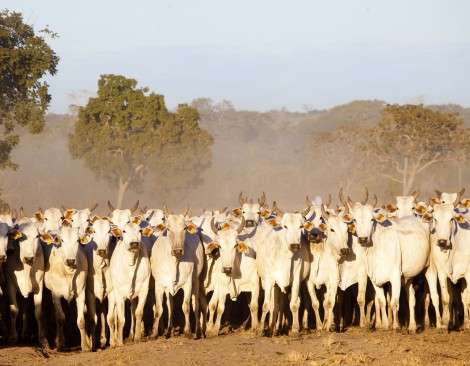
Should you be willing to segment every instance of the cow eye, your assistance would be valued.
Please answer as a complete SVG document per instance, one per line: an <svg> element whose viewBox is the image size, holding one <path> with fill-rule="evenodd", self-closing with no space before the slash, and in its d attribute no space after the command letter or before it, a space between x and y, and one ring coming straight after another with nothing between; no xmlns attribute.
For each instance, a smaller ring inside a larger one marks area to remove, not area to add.
<svg viewBox="0 0 470 366"><path fill-rule="evenodd" d="M261 211L258 211L257 213L258 215L261 214Z"/></svg>
<svg viewBox="0 0 470 366"><path fill-rule="evenodd" d="M47 221L48 219L49 218L45 218L43 219Z"/></svg>
<svg viewBox="0 0 470 366"><path fill-rule="evenodd" d="M285 228L283 229L287 229L287 226L286 225L282 226Z"/></svg>
<svg viewBox="0 0 470 366"><path fill-rule="evenodd" d="M333 228L330 228L331 233L332 232L336 232L335 231Z"/></svg>

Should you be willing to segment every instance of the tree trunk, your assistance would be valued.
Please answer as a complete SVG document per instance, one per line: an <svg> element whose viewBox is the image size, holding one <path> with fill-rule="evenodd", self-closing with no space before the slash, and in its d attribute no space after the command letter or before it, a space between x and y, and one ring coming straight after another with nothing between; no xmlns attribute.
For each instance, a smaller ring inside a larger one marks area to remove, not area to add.
<svg viewBox="0 0 470 366"><path fill-rule="evenodd" d="M119 183L116 200L116 207L117 209L121 209L125 193L126 193L129 185L129 181L127 180L125 181L124 182L122 178L119 178Z"/></svg>
<svg viewBox="0 0 470 366"><path fill-rule="evenodd" d="M462 179L462 166L463 164L459 161L457 164L457 183L458 181L457 190L463 189L462 188L463 184Z"/></svg>
<svg viewBox="0 0 470 366"><path fill-rule="evenodd" d="M409 190L408 183L408 159L406 156L404 159L402 175L402 195L405 196L407 195Z"/></svg>

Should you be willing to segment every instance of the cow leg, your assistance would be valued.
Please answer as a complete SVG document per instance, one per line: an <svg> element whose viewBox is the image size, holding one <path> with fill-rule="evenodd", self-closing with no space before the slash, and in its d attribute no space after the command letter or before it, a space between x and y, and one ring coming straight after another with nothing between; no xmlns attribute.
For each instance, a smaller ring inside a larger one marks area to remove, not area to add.
<svg viewBox="0 0 470 366"><path fill-rule="evenodd" d="M279 309L277 317L277 326L276 326L274 335L278 336L282 334L282 330L284 317L285 301L287 294L283 294L282 291L279 295L278 300L279 300L278 305L278 309Z"/></svg>
<svg viewBox="0 0 470 366"><path fill-rule="evenodd" d="M104 309L104 303L101 301L100 301L98 307L99 305L99 312L101 323L100 345L101 348L105 348L106 346L107 339L106 338L106 321Z"/></svg>
<svg viewBox="0 0 470 366"><path fill-rule="evenodd" d="M168 313L168 323L166 333L166 338L170 338L173 327L173 304L174 300L172 295L169 293L169 289L165 291L166 295L166 302Z"/></svg>
<svg viewBox="0 0 470 366"><path fill-rule="evenodd" d="M325 320L324 324L323 329L330 331L334 331L333 327L334 323L334 313L333 313L337 291L337 280L336 282L327 286L325 297L323 304L325 315Z"/></svg>
<svg viewBox="0 0 470 366"><path fill-rule="evenodd" d="M200 308L202 325L201 332L202 336L205 336L206 332L207 324L207 319L208 313L207 315L208 309L208 304L206 295L205 290L203 287L202 283L200 283L199 296Z"/></svg>
<svg viewBox="0 0 470 366"><path fill-rule="evenodd" d="M22 321L21 338L23 342L27 341L27 334L29 329L30 329L28 313L27 308L28 303L27 298L22 297L21 300L23 304L22 309L23 307L22 316Z"/></svg>
<svg viewBox="0 0 470 366"><path fill-rule="evenodd" d="M213 327L212 332L211 332L213 336L217 336L219 333L221 324L221 320L225 309L226 293L226 291L221 291L221 289L218 289L217 294L214 292L213 296L218 294L218 298L217 303L218 303L217 310L217 317Z"/></svg>
<svg viewBox="0 0 470 366"><path fill-rule="evenodd" d="M275 327L278 315L279 315L280 304L281 298L279 297L283 296L279 288L273 287L272 286L272 290L270 294L269 305L269 309L270 317L269 322L270 322L268 330L268 335L272 336L274 332Z"/></svg>
<svg viewBox="0 0 470 366"><path fill-rule="evenodd" d="M462 296L462 300L464 312L464 329L470 329L470 287L469 289L470 283L470 273L467 272L465 275L466 285L465 289L463 291Z"/></svg>
<svg viewBox="0 0 470 366"><path fill-rule="evenodd" d="M130 300L130 305L131 309L130 310L131 320L131 324L129 333L129 337L127 337L131 340L134 340L136 319L135 320L136 310L138 299L136 298L134 298Z"/></svg>
<svg viewBox="0 0 470 366"><path fill-rule="evenodd" d="M108 305L107 322L109 327L110 333L110 347L112 348L116 346L116 332L117 328L116 321L117 316L116 315L116 306L113 293L109 293L111 294L108 294Z"/></svg>
<svg viewBox="0 0 470 366"><path fill-rule="evenodd" d="M360 276L359 278L358 285L358 289L357 302L359 307L360 313L360 319L359 324L360 328L364 328L365 327L369 324L369 320L366 316L365 310L366 300L366 296L367 282L368 278L366 274L364 276Z"/></svg>
<svg viewBox="0 0 470 366"><path fill-rule="evenodd" d="M415 309L416 300L414 287L411 279L409 279L406 283L405 285L408 296L409 313L409 317L408 332L411 333L415 333L416 331Z"/></svg>
<svg viewBox="0 0 470 366"><path fill-rule="evenodd" d="M77 307L77 325L79 329L80 333L81 341L81 350L84 351L89 351L91 348L87 338L85 323L85 291L82 291L77 297L76 301Z"/></svg>
<svg viewBox="0 0 470 366"><path fill-rule="evenodd" d="M443 328L447 329L449 327L450 317L450 298L448 285L447 281L447 277L446 273L438 272L438 278L441 291L442 311L442 324ZM433 302L434 304L434 299Z"/></svg>
<svg viewBox="0 0 470 366"><path fill-rule="evenodd" d="M56 346L59 351L63 349L64 341L63 324L64 326L65 316L62 307L61 301L59 296L53 295L53 303L55 311L56 323Z"/></svg>
<svg viewBox="0 0 470 366"><path fill-rule="evenodd" d="M123 332L125 324L125 300L122 298L118 298L120 299L116 299L116 343L117 346L122 346L123 344Z"/></svg>
<svg viewBox="0 0 470 366"><path fill-rule="evenodd" d="M262 308L262 313L260 323L260 333L263 333L265 328L265 324L267 315L269 311L270 305L271 294L273 291L273 286L270 284L266 284L264 287L264 296Z"/></svg>
<svg viewBox="0 0 470 366"><path fill-rule="evenodd" d="M386 300L383 288L375 285L374 286L376 293L376 319L377 321L380 317L380 322L377 322L382 329L388 329L389 325L386 308Z"/></svg>
<svg viewBox="0 0 470 366"><path fill-rule="evenodd" d="M17 316L19 311L18 307L17 298L17 293L16 286L12 283L8 283L8 294L10 305L10 328L9 343L17 343L18 339L17 328L16 329L17 323Z"/></svg>
<svg viewBox="0 0 470 366"><path fill-rule="evenodd" d="M164 292L162 287L155 285L155 297L154 318L152 330L151 337L158 337L160 320L163 313L163 294ZM169 301L168 298L167 301Z"/></svg>
<svg viewBox="0 0 470 366"><path fill-rule="evenodd" d="M315 316L315 329L317 330L321 330L321 320L320 316L319 309L320 304L315 291L314 285L312 281L307 281L307 287L309 295L311 300L312 306Z"/></svg>
<svg viewBox="0 0 470 366"><path fill-rule="evenodd" d="M209 316L208 331L207 329L208 334L213 335L214 331L215 322L216 312L218 306L219 290L218 285L214 290L208 306L209 308Z"/></svg>
<svg viewBox="0 0 470 366"><path fill-rule="evenodd" d="M188 285L184 288L182 308L184 314L185 320L184 330L184 334L187 338L191 337L190 316L190 307L192 291L192 285L191 281L188 281Z"/></svg>
<svg viewBox="0 0 470 366"><path fill-rule="evenodd" d="M397 330L399 329L399 322L398 315L399 307L399 303L401 288L401 276L399 272L391 279L391 294L389 307L391 308L392 316L392 329ZM387 326L388 328L388 321Z"/></svg>
<svg viewBox="0 0 470 366"><path fill-rule="evenodd" d="M47 340L45 336L44 328L44 324L42 314L42 305L43 291L43 287L39 285L39 291L33 295L34 308L36 323L37 321L38 333L38 342L41 347L47 347Z"/></svg>
<svg viewBox="0 0 470 366"><path fill-rule="evenodd" d="M439 296L437 286L438 286L438 282L436 270L429 267L426 272L425 275L429 291L429 295L431 299L431 302L434 308L436 317L436 328L441 329L445 326L442 320L439 305L440 305L439 300ZM429 314L427 310L425 315L428 323L429 323Z"/></svg>
<svg viewBox="0 0 470 366"><path fill-rule="evenodd" d="M291 335L298 335L300 330L299 319L300 298L299 295L300 284L298 281L298 279L294 279L294 284L293 282L291 293L290 308L292 315L293 320L292 325Z"/></svg>
<svg viewBox="0 0 470 366"><path fill-rule="evenodd" d="M252 287L250 303L249 308L250 306L251 320L251 330L256 333L257 333L259 328L258 313L258 305L260 286L258 277L256 277L256 279Z"/></svg>
<svg viewBox="0 0 470 366"><path fill-rule="evenodd" d="M96 330L96 326L98 321L97 317L96 302L95 296L93 292L87 290L86 291L86 308L90 323L91 323L91 327L90 331L91 337L91 341L90 343L91 349L95 349L97 342Z"/></svg>
<svg viewBox="0 0 470 366"><path fill-rule="evenodd" d="M141 290L138 295L137 305L135 309L135 324L134 341L138 341L142 338L143 332L143 314L148 292L148 284L144 284L141 289Z"/></svg>
<svg viewBox="0 0 470 366"><path fill-rule="evenodd" d="M194 285L193 283L192 296L192 301L193 309L195 320L195 331L194 338L196 339L200 337L201 333L200 313L199 292L199 283L195 283Z"/></svg>

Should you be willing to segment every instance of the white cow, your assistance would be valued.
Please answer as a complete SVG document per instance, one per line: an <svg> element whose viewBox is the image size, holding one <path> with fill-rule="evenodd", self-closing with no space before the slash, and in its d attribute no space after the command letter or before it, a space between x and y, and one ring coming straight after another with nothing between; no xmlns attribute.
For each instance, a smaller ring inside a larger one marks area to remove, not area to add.
<svg viewBox="0 0 470 366"><path fill-rule="evenodd" d="M432 246L432 261L438 272L443 310L443 322L446 327L449 322L449 306L451 306L449 296L449 291L447 287L447 278L449 278L453 284L457 283L459 279L465 278L467 284L470 283L470 224L465 216L460 213L454 211L454 204L438 204L434 206L432 232L431 240ZM470 329L470 291L468 285L462 293L462 300L464 308L464 327Z"/></svg>
<svg viewBox="0 0 470 366"><path fill-rule="evenodd" d="M16 342L18 338L16 321L19 310L17 299L17 293L19 292L22 298L27 299L32 293L34 304L34 311L38 329L38 341L41 346L47 345L42 317L42 301L44 274L44 258L43 251L38 236L38 230L37 223L31 222L21 223L11 234L12 240L14 240L13 249L8 255L6 267L6 277L7 281L11 320L10 329L10 337L11 341ZM24 340L26 336L28 314L23 310L22 337ZM22 302L24 303L23 309L26 309L26 302Z"/></svg>
<svg viewBox="0 0 470 366"><path fill-rule="evenodd" d="M392 291L389 306L391 309L393 320L393 329L398 329L399 325L398 320L398 316L399 300L401 288L401 256L400 245L397 232L393 226L392 222L386 218L383 212L375 213L372 205L358 202L354 203L348 197L348 203L350 211L354 220L356 236L358 237L358 242L365 250L367 272L375 290L376 328L383 328L388 329L389 323L386 307L386 300L383 286L390 281Z"/></svg>
<svg viewBox="0 0 470 366"><path fill-rule="evenodd" d="M251 295L250 310L251 314L252 330L256 332L258 329L258 303L260 286L254 250L238 240L239 235L243 229L245 223L243 216L241 223L235 228L229 225L225 225L220 229L216 227L215 218L212 218L211 225L212 230L216 236L214 246L219 249L220 257L214 273L214 280L215 286L214 293L209 304L209 325L208 332L213 335L217 335L220 329L221 319L225 309L225 303L227 295L230 295L231 300L235 301L240 293L248 291ZM217 309L217 319L215 319L215 313Z"/></svg>
<svg viewBox="0 0 470 366"><path fill-rule="evenodd" d="M178 215L166 213L165 223L166 227L164 234L159 236L152 249L151 260L152 274L155 280L155 297L156 301L152 336L158 336L159 323L163 312L163 294L165 294L168 312L168 324L165 336L170 337L173 326L173 298L179 290L183 290L183 301L182 308L185 318L184 333L188 338L191 334L190 321L190 307L192 299L194 313L196 318L196 337L200 336L199 303L200 282L204 263L204 256L203 247L197 234L197 228L186 215Z"/></svg>
<svg viewBox="0 0 470 366"><path fill-rule="evenodd" d="M424 271L431 292L431 296L434 306L438 308L438 294L432 290L436 288L437 276L433 266L429 267L430 248L429 237L429 230L427 225L423 225L423 222L414 215L415 202L418 192L414 192L412 196L401 196L397 197L397 218L394 222L393 226L397 232L400 245L401 257L401 271L407 293L409 309L409 318L408 331L412 332L416 331L415 310L416 298L412 279ZM440 318L437 314L437 321L439 327Z"/></svg>
<svg viewBox="0 0 470 366"><path fill-rule="evenodd" d="M90 350L91 346L90 341L86 334L85 323L85 303L88 266L86 255L81 244L84 238L80 238L78 229L67 226L62 226L59 231L56 239L52 238L50 234L44 233L41 237L44 242L53 245L49 258L48 266L46 269L44 280L45 286L52 292L52 298L55 310L57 330L56 337L56 343L58 350L62 349L64 341L64 331L63 329L65 318L61 302L62 297L69 303L76 298L77 310L77 325L80 331L82 350Z"/></svg>
<svg viewBox="0 0 470 366"><path fill-rule="evenodd" d="M111 224L107 218L103 218L93 217L90 227L86 229L85 235L89 235L90 242L86 245L85 249L88 261L87 301L91 318L94 320L95 324L100 323L100 346L105 348L106 342L106 323L104 302L112 288L109 268L111 255L109 245L112 236L111 229Z"/></svg>
<svg viewBox="0 0 470 366"><path fill-rule="evenodd" d="M110 209L109 217L113 225L117 226L118 228L122 230L124 226L132 220L132 214L136 211L137 211L139 205L139 201L138 200L132 209L115 209L113 205L108 200L107 204L108 204L109 211Z"/></svg>
<svg viewBox="0 0 470 366"><path fill-rule="evenodd" d="M39 229L41 233L46 233L50 234L54 236L58 234L59 231L62 224L62 213L60 209L56 208L49 208L45 210L40 209L34 214L34 218L39 224Z"/></svg>
<svg viewBox="0 0 470 366"><path fill-rule="evenodd" d="M263 329L268 311L270 315L269 333L273 333L283 297L290 285L291 288L290 301L289 305L293 320L291 334L299 334L299 313L300 299L299 294L301 282L307 279L309 274L308 259L309 255L306 244L301 241L305 220L301 213L283 213L278 209L277 228L269 232L266 239L258 243L256 254L258 273L261 279L262 286L265 292L261 321L261 325ZM282 322L282 311L278 325L278 333ZM278 288L282 294L278 294Z"/></svg>
<svg viewBox="0 0 470 366"><path fill-rule="evenodd" d="M441 203L448 204L457 205L460 201L460 200L465 192L465 188L463 188L457 193L452 193L442 192L438 190L435 190L436 194L437 194L441 201Z"/></svg>
<svg viewBox="0 0 470 366"><path fill-rule="evenodd" d="M130 299L131 305L131 328L129 338L132 340L137 341L141 339L143 329L142 324L143 312L149 288L150 274L150 265L149 254L141 242L142 235L148 236L153 234L150 228L141 229L137 224L131 223L126 223L122 229L116 228L112 229L113 235L119 238L115 249L110 261L110 267L109 271L112 285L112 289L108 294L108 314L107 318L110 331L110 346L123 346L123 331L125 323L125 301Z"/></svg>
<svg viewBox="0 0 470 366"><path fill-rule="evenodd" d="M328 212L322 208L322 216L325 222L319 225L318 229L323 235L307 236L309 243L309 250L311 254L309 276L307 280L307 288L311 299L316 321L316 329L332 330L334 323L334 308L338 286L340 279L339 262L344 261L350 252L348 245L348 225L344 221L342 215L337 215ZM318 289L322 286L326 286L326 291L324 297L323 307L325 314L323 323L321 320L319 310L319 302L314 288Z"/></svg>

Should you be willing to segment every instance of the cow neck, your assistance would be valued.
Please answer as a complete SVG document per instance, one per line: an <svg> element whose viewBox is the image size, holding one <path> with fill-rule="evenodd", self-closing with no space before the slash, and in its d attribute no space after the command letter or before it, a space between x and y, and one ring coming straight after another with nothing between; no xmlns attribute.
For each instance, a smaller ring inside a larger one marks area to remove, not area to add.
<svg viewBox="0 0 470 366"><path fill-rule="evenodd" d="M257 223L251 232L245 233L245 229L246 230L248 229L246 228L243 229L243 234L239 235L240 240L242 241L253 238L255 235L258 229L259 225L259 223Z"/></svg>

